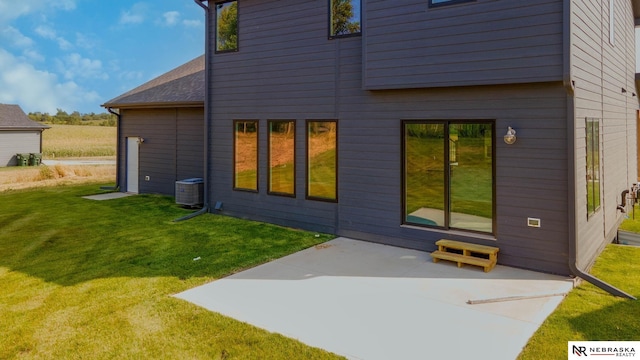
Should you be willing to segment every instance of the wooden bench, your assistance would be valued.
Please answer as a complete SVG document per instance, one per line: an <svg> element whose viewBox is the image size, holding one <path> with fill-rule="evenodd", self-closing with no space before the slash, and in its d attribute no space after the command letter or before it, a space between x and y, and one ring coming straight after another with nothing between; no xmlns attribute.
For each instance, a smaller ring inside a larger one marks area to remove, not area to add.
<svg viewBox="0 0 640 360"><path fill-rule="evenodd" d="M491 271L495 266L497 262L497 255L499 248L495 247L480 245L445 239L442 239L435 242L439 249L431 253L434 263L435 263L442 259L452 261L457 263L458 267L462 267L463 264L473 265L483 267L485 272ZM489 257L477 256L479 253Z"/></svg>

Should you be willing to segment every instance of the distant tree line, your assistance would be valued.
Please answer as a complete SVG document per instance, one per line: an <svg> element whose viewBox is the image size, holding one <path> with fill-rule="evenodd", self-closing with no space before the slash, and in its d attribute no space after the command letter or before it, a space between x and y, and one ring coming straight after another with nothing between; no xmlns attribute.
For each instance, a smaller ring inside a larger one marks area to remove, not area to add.
<svg viewBox="0 0 640 360"><path fill-rule="evenodd" d="M32 120L50 124L81 125L116 126L116 116L109 113L100 113L98 114L94 113L82 114L77 111L75 111L70 114L61 109L57 109L57 113L54 115L50 115L49 113L33 112L28 113L28 117Z"/></svg>

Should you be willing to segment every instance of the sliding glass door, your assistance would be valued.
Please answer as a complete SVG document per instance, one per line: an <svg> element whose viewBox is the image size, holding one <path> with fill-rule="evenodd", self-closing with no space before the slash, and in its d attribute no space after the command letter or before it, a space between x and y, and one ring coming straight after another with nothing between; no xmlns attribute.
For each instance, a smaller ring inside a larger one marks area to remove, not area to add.
<svg viewBox="0 0 640 360"><path fill-rule="evenodd" d="M404 187L403 191L404 209L404 224L488 233L494 233L494 182L493 121L404 121L403 126L403 165Z"/></svg>

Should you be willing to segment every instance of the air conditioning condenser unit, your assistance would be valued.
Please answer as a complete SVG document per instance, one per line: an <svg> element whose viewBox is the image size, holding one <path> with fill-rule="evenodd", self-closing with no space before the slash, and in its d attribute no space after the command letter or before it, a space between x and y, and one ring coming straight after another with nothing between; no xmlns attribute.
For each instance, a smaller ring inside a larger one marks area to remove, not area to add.
<svg viewBox="0 0 640 360"><path fill-rule="evenodd" d="M202 178L190 178L192 179L187 179L176 181L175 186L175 196L176 204L193 207L195 206L199 206L203 204L204 187L204 183Z"/></svg>

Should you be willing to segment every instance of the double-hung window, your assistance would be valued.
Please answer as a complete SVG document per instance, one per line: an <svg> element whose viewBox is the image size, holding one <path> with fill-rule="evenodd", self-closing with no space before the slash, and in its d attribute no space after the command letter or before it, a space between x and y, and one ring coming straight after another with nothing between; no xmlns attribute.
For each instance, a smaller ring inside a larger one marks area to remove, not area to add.
<svg viewBox="0 0 640 360"><path fill-rule="evenodd" d="M403 121L403 223L420 226L462 230L494 234L495 204L495 162L493 136L495 126L493 121Z"/></svg>

